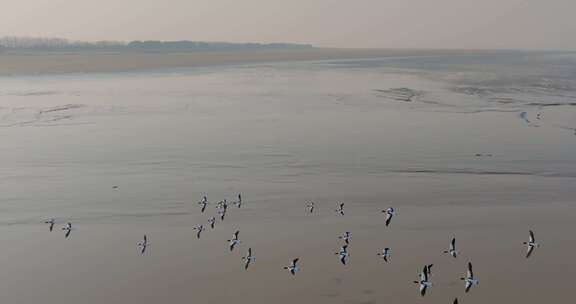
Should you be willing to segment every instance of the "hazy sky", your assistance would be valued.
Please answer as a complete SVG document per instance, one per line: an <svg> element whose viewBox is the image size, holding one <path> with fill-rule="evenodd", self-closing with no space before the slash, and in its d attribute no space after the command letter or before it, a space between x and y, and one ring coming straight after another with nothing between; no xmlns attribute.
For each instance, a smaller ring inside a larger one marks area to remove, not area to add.
<svg viewBox="0 0 576 304"><path fill-rule="evenodd" d="M576 49L576 17L576 0L281 0L0 0L0 35L51 36L82 40L134 40L153 39L170 40L181 39L215 41L302 42L323 46L342 47L373 47L396 48L408 47L429 48L565 48Z"/></svg>

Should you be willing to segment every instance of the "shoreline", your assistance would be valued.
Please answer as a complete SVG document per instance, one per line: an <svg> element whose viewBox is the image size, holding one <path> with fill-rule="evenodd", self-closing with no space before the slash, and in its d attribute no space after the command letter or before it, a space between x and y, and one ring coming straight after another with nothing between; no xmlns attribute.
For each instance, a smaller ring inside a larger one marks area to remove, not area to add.
<svg viewBox="0 0 576 304"><path fill-rule="evenodd" d="M462 56L484 54L497 52L502 53L517 51L477 50L414 50L392 49L335 49L315 48L317 49L255 50L213 51L188 51L182 52L158 50L85 50L77 51L61 50L53 51L31 50L7 50L0 52L0 76L22 76L55 74L94 73L135 72L179 68L205 67L223 65L250 64L274 62L285 62L329 60L365 59L391 57L431 56Z"/></svg>

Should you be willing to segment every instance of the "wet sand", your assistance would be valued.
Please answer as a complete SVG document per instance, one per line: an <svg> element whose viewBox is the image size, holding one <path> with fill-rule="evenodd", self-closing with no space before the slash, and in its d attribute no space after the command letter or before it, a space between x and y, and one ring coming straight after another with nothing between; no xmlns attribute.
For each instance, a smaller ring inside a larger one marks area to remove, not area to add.
<svg viewBox="0 0 576 304"><path fill-rule="evenodd" d="M540 61L533 67L491 54L463 59L357 60L236 65L153 72L2 77L0 95L1 154L0 199L1 252L0 294L7 303L155 303L162 302L313 303L451 303L456 295L462 303L539 303L551 299L570 301L572 277L576 275L572 253L575 242L576 138L570 128L576 126L572 106L572 79L554 68L544 71ZM241 191L245 202L241 210L231 206L225 221L205 231L198 241L192 228L216 214L214 202L226 198L231 201ZM434 263L433 287L423 299L413 282L424 264ZM338 234L352 232L349 265L343 267L334 254L341 246ZM481 284L465 295L462 281L467 261L472 261ZM533 229L541 245L529 260L524 258L528 229ZM293 257L300 257L302 270L294 278L281 268ZM461 254L456 260L442 253L456 236ZM381 210L393 205L399 213L387 229ZM252 246L257 260L244 272L241 256ZM239 228L242 244L230 253L226 241ZM392 249L391 263L385 264L376 254L385 246ZM137 246L145 232L151 244L142 257ZM203 215L196 203L205 194L212 203ZM60 228L69 219L76 228L67 240ZM556 89L541 89L540 78L555 79ZM57 217L56 231L50 233L43 219ZM310 215L305 208L307 201L317 202L317 213ZM333 212L338 202L345 202L345 216ZM467 87L468 95L454 88Z"/></svg>

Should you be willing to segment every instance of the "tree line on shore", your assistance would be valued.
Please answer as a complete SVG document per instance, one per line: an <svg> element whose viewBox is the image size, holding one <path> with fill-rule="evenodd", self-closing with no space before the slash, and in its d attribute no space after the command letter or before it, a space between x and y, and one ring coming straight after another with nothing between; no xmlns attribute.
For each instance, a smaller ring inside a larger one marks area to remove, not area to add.
<svg viewBox="0 0 576 304"><path fill-rule="evenodd" d="M147 41L96 41L92 42L78 41L73 41L61 38L46 38L28 37L6 36L0 38L0 50L5 49L47 50L86 49L139 49L162 50L239 50L262 49L299 49L314 48L309 44L281 43L244 43L191 41L187 40L175 41L145 40Z"/></svg>

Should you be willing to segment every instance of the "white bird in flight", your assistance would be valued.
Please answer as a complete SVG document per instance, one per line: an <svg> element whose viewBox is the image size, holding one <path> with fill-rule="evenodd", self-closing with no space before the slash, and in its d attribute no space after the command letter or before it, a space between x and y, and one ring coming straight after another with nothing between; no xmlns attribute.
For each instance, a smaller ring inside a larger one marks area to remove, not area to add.
<svg viewBox="0 0 576 304"><path fill-rule="evenodd" d="M229 240L227 240L229 243L229 247L231 252L235 247L235 246L241 242L238 238L239 233L238 229L233 235L233 238Z"/></svg>
<svg viewBox="0 0 576 304"><path fill-rule="evenodd" d="M255 261L255 258L252 253L252 248L248 248L248 251L246 256L242 257L242 258L244 261L244 266L245 270L247 270L249 266L252 261Z"/></svg>
<svg viewBox="0 0 576 304"><path fill-rule="evenodd" d="M299 258L296 258L292 260L289 265L284 267L284 269L288 270L292 275L295 275L299 270L300 269L298 265L297 264L299 260Z"/></svg>
<svg viewBox="0 0 576 304"><path fill-rule="evenodd" d="M338 208L334 211L336 212L340 214L340 215L344 215L344 203L340 203L338 206Z"/></svg>
<svg viewBox="0 0 576 304"><path fill-rule="evenodd" d="M346 265L346 260L349 255L348 251L347 250L348 245L343 245L340 250L341 251L334 253L337 255L339 255L341 263L344 265Z"/></svg>
<svg viewBox="0 0 576 304"><path fill-rule="evenodd" d="M466 277L460 279L463 280L465 283L465 292L469 292L472 286L478 285L479 283L478 279L475 278L472 268L472 265L469 261L468 265Z"/></svg>
<svg viewBox="0 0 576 304"><path fill-rule="evenodd" d="M223 221L226 215L227 209L227 207L224 207L222 210L218 211L218 213L220 216L221 221Z"/></svg>
<svg viewBox="0 0 576 304"><path fill-rule="evenodd" d="M428 288L432 287L432 284L429 279L428 268L428 266L424 266L423 270L422 271L419 275L419 279L418 281L414 281L414 283L419 284L419 289L421 296L425 296L426 292Z"/></svg>
<svg viewBox="0 0 576 304"><path fill-rule="evenodd" d="M390 248L387 247L383 249L381 253L377 253L377 255L382 257L385 262L389 262L390 254Z"/></svg>
<svg viewBox="0 0 576 304"><path fill-rule="evenodd" d="M52 232L55 224L55 219L52 218L52 219L47 220L43 223L48 224L49 224L49 231Z"/></svg>
<svg viewBox="0 0 576 304"><path fill-rule="evenodd" d="M529 258L536 247L539 247L539 245L535 240L534 234L532 230L529 230L529 241L527 242L523 242L523 244L527 245L527 249L526 258Z"/></svg>
<svg viewBox="0 0 576 304"><path fill-rule="evenodd" d="M232 203L235 205L239 208L241 208L242 204L242 198L241 194L238 194L238 200Z"/></svg>
<svg viewBox="0 0 576 304"><path fill-rule="evenodd" d="M454 237L451 241L449 248L449 250L445 251L444 252L444 253L449 254L453 257L456 258L458 254L458 252L456 248L456 241Z"/></svg>
<svg viewBox="0 0 576 304"><path fill-rule="evenodd" d="M142 248L141 249L141 254L144 254L149 244L147 239L147 235L145 234L142 242L138 243L138 247Z"/></svg>
<svg viewBox="0 0 576 304"><path fill-rule="evenodd" d="M215 217L210 217L212 218L208 219L208 223L210 224L211 229L214 229L214 226L216 221Z"/></svg>
<svg viewBox="0 0 576 304"><path fill-rule="evenodd" d="M198 203L201 207L201 211L203 214L205 210L208 203L207 198L205 195L202 200L203 201L198 202Z"/></svg>
<svg viewBox="0 0 576 304"><path fill-rule="evenodd" d="M64 227L61 229L66 231L65 238L68 238L69 237L72 230L72 224L69 222L68 222L66 227Z"/></svg>
<svg viewBox="0 0 576 304"><path fill-rule="evenodd" d="M197 231L197 238L199 239L201 235L202 231L204 231L204 227L203 225L199 225L195 227L192 229Z"/></svg>
<svg viewBox="0 0 576 304"><path fill-rule="evenodd" d="M309 213L313 213L315 207L315 203L313 202L311 202L307 204L307 207L309 211Z"/></svg>
<svg viewBox="0 0 576 304"><path fill-rule="evenodd" d="M383 213L386 213L386 220L385 225L388 226L390 225L392 219L396 214L396 212L394 208L392 207L390 207L385 210L382 210Z"/></svg>

